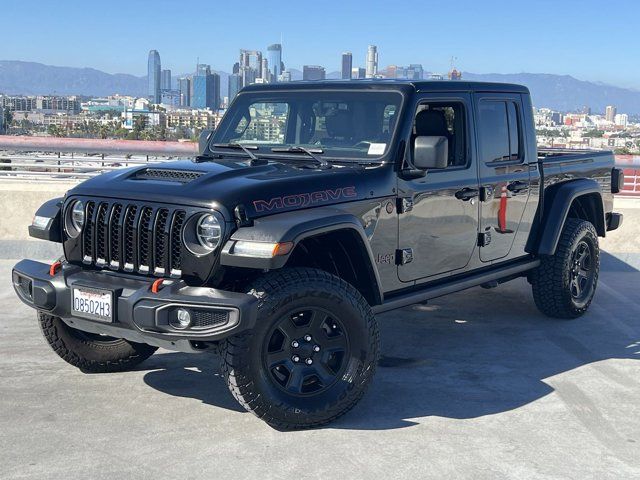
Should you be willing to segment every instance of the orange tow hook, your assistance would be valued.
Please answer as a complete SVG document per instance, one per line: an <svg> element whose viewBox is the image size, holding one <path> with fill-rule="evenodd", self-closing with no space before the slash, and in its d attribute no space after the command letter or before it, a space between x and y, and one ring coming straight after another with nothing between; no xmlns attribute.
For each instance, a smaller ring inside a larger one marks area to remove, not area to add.
<svg viewBox="0 0 640 480"><path fill-rule="evenodd" d="M57 261L52 264L51 264L49 272L50 276L55 276L57 270L61 268L62 264L60 261Z"/></svg>
<svg viewBox="0 0 640 480"><path fill-rule="evenodd" d="M157 294L161 286L164 281L164 279L158 279L154 281L151 288L151 292L155 294Z"/></svg>

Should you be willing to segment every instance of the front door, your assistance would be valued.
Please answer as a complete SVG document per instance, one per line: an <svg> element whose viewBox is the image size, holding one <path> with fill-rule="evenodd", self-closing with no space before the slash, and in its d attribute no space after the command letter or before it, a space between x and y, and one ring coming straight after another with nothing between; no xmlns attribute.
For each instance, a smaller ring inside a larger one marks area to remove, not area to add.
<svg viewBox="0 0 640 480"><path fill-rule="evenodd" d="M480 212L480 259L484 262L494 261L507 256L511 250L529 195L529 171L524 144L522 102L519 94L492 93L475 93L475 100L478 138L479 172L481 193Z"/></svg>
<svg viewBox="0 0 640 480"><path fill-rule="evenodd" d="M397 262L399 279L405 283L463 270L470 261L477 243L478 219L478 179L476 166L472 160L470 139L474 137L471 119L472 113L471 99L469 94L439 94L431 93L419 99L415 109L413 132L408 142L407 159L411 163L413 140L418 136L440 136L448 139L448 168L427 170L425 177L414 179L399 179L398 188L399 241Z"/></svg>

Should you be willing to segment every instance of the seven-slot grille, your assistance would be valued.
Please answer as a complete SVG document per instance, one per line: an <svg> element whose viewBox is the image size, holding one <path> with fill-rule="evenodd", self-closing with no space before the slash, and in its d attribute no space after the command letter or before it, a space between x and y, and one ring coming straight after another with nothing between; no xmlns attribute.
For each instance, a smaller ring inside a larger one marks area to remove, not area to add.
<svg viewBox="0 0 640 480"><path fill-rule="evenodd" d="M95 201L91 200L86 202L86 222L82 234L82 254L84 263L129 272L135 272L162 277L181 277L182 244L181 234L186 214L184 210L166 207L132 204L114 201Z"/></svg>

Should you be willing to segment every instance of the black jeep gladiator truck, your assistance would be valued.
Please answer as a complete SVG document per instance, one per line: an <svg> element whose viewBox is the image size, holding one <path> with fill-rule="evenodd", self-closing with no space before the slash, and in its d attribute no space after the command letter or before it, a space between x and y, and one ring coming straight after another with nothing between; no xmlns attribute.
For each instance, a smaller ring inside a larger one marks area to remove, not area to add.
<svg viewBox="0 0 640 480"><path fill-rule="evenodd" d="M476 286L490 287L523 276L531 283L536 306L547 316L572 319L586 313L596 290L599 268L598 238L619 227L623 216L613 212L613 195L622 187L623 177L610 152L537 150L530 91L519 85L447 81L366 81L306 82L248 86L235 98L216 131L201 136L199 156L189 159L116 170L83 182L62 197L43 204L29 229L31 236L63 244L64 257L51 265L23 259L13 269L13 283L19 299L36 309L43 335L58 355L84 372L109 372L130 368L151 356L158 347L188 352L216 351L221 355L221 371L231 392L243 407L278 429L313 427L332 421L354 407L371 381L379 355L379 334L375 315Z"/></svg>

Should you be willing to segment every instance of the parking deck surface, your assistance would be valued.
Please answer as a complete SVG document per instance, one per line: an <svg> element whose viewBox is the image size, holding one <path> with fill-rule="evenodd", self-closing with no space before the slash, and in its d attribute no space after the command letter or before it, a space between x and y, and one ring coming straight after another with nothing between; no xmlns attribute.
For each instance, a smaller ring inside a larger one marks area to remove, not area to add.
<svg viewBox="0 0 640 480"><path fill-rule="evenodd" d="M11 261L0 262L0 478L111 478L252 478L390 479L401 478L573 478L577 479L640 478L640 271L613 256L604 253L601 280L593 306L587 315L575 321L548 320L535 309L527 281L520 279L491 290L478 288L379 316L383 355L373 384L362 402L344 418L322 429L286 433L275 431L237 405L218 374L218 358L209 354L193 355L161 351L131 373L85 375L57 357L41 337L33 311L17 301L10 284Z"/></svg>

